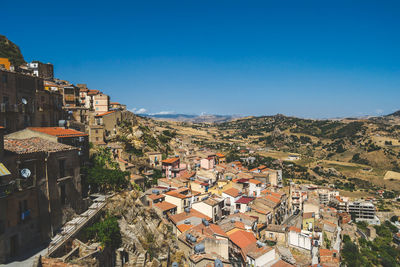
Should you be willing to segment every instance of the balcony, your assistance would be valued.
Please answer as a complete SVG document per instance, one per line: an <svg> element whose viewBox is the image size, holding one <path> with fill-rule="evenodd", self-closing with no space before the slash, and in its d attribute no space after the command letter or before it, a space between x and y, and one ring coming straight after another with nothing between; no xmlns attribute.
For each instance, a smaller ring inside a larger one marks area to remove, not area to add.
<svg viewBox="0 0 400 267"><path fill-rule="evenodd" d="M75 100L75 96L73 95L64 95L65 101L72 102L76 101Z"/></svg>
<svg viewBox="0 0 400 267"><path fill-rule="evenodd" d="M4 103L0 103L0 111L1 113L8 112L18 112L18 106L16 104Z"/></svg>

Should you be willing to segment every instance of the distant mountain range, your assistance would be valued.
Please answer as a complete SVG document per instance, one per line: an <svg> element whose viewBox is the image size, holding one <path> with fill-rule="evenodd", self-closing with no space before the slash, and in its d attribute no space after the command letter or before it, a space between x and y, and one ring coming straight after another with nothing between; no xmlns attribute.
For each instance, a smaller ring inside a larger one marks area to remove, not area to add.
<svg viewBox="0 0 400 267"><path fill-rule="evenodd" d="M241 118L241 116L235 115L202 115L182 114L140 114L140 116L149 117L157 120L176 121L184 122L203 123L220 123L230 121L239 118Z"/></svg>
<svg viewBox="0 0 400 267"><path fill-rule="evenodd" d="M227 122L245 117L246 116L232 115L207 115L185 114L139 114L140 116L152 118L157 120L174 121L186 122L199 123L220 123ZM342 117L334 118L329 118L328 120L359 119L368 119L374 117L400 117L400 110L393 113L387 115L381 116L363 116L351 118ZM253 116L247 116L250 117L255 117Z"/></svg>

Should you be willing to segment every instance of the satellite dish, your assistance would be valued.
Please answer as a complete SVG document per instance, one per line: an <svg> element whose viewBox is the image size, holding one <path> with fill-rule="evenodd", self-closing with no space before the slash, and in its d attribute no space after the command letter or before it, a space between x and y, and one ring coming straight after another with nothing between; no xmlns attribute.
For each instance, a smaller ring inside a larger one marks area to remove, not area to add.
<svg viewBox="0 0 400 267"><path fill-rule="evenodd" d="M21 101L25 106L28 102L25 98L22 98Z"/></svg>
<svg viewBox="0 0 400 267"><path fill-rule="evenodd" d="M30 177L31 175L31 171L29 169L25 168L20 171L22 177L26 179Z"/></svg>

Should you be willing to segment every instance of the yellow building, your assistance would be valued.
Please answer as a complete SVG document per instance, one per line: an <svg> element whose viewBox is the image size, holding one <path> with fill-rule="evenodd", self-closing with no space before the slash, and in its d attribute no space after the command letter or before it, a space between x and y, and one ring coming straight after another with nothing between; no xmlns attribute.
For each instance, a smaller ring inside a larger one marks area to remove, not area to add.
<svg viewBox="0 0 400 267"><path fill-rule="evenodd" d="M222 164L226 163L226 158L224 154L220 153L216 153L216 163L218 164Z"/></svg>
<svg viewBox="0 0 400 267"><path fill-rule="evenodd" d="M233 185L232 181L221 180L216 183L218 184L208 190L211 194L215 194L221 196L223 191L224 191L233 187Z"/></svg>
<svg viewBox="0 0 400 267"><path fill-rule="evenodd" d="M6 70L10 70L11 66L11 64L8 58L0 58L0 65L3 65Z"/></svg>

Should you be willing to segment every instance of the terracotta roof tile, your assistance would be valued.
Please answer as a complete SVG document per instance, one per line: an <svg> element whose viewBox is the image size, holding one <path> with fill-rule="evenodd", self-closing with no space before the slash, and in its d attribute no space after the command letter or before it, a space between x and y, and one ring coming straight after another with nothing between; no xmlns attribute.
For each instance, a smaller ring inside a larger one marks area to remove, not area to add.
<svg viewBox="0 0 400 267"><path fill-rule="evenodd" d="M179 157L172 157L174 158L170 158L163 160L162 159L162 163L165 163L170 164L175 162L179 160Z"/></svg>
<svg viewBox="0 0 400 267"><path fill-rule="evenodd" d="M107 112L95 115L95 117L100 117L111 114L117 111L114 110L112 111L107 111Z"/></svg>
<svg viewBox="0 0 400 267"><path fill-rule="evenodd" d="M238 204L247 204L253 201L255 199L251 197L246 197L244 196L242 197L235 202Z"/></svg>
<svg viewBox="0 0 400 267"><path fill-rule="evenodd" d="M82 132L74 130L75 129L68 129L61 127L30 127L27 129L34 131L39 132L50 135L58 137L71 137L88 136L88 135Z"/></svg>
<svg viewBox="0 0 400 267"><path fill-rule="evenodd" d="M53 142L37 137L31 137L33 138L21 139L10 139L4 138L4 149L18 154L25 154L41 152L55 152L62 151L77 150L77 148L67 145L55 142Z"/></svg>
<svg viewBox="0 0 400 267"><path fill-rule="evenodd" d="M242 249L242 250L247 248L250 245L254 243L256 243L257 240L253 234L249 232L241 230L239 230L229 235L229 239L236 245Z"/></svg>
<svg viewBox="0 0 400 267"><path fill-rule="evenodd" d="M250 183L258 185L256 184L262 184L262 182L255 179L250 179L249 182Z"/></svg>
<svg viewBox="0 0 400 267"><path fill-rule="evenodd" d="M160 198L165 198L165 196L160 194L159 195L155 194L152 194L148 196L147 197L153 200L162 199Z"/></svg>
<svg viewBox="0 0 400 267"><path fill-rule="evenodd" d="M177 227L181 233L182 233L194 227L192 226L194 225L186 224L181 224L177 226Z"/></svg>
<svg viewBox="0 0 400 267"><path fill-rule="evenodd" d="M300 233L301 231L302 230L296 227L292 226L290 228L289 226L289 231L294 231Z"/></svg>
<svg viewBox="0 0 400 267"><path fill-rule="evenodd" d="M294 267L294 265L288 263L282 260L279 260L279 261L272 265L271 267Z"/></svg>
<svg viewBox="0 0 400 267"><path fill-rule="evenodd" d="M160 202L153 205L163 211L167 211L177 207L177 206L171 203L165 201L161 202Z"/></svg>
<svg viewBox="0 0 400 267"><path fill-rule="evenodd" d="M230 196L235 197L239 196L240 194L240 193L238 189L231 187L233 188L230 188L222 192Z"/></svg>
<svg viewBox="0 0 400 267"><path fill-rule="evenodd" d="M203 219L205 219L210 222L211 218L201 213L196 210L192 209L190 209L190 212L184 212L177 214L173 215L169 215L169 217L174 224L178 223L178 222L186 219L192 217L197 217Z"/></svg>
<svg viewBox="0 0 400 267"><path fill-rule="evenodd" d="M276 204L279 204L281 202L280 199L275 197L271 195L267 195L265 198L270 201Z"/></svg>

